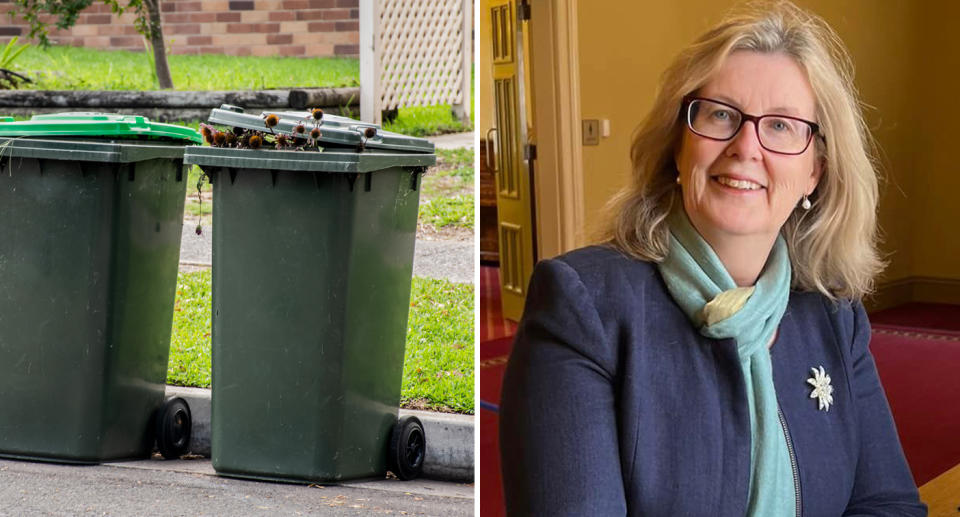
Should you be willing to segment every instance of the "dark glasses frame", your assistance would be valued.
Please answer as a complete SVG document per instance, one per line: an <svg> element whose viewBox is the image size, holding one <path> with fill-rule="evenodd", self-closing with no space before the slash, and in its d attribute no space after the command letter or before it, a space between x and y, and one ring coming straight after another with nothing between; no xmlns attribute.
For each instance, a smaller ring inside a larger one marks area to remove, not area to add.
<svg viewBox="0 0 960 517"><path fill-rule="evenodd" d="M799 155L804 153L808 148L815 135L823 136L820 132L820 127L817 123L797 117L777 114L751 115L728 103L711 98L688 95L683 97L681 108L681 114L685 120L688 128L696 135L715 141L729 141L738 135L746 121L753 121L757 139L761 146L769 152L785 155ZM805 145L800 152L786 152L770 149L764 144L759 134L759 125L764 118L783 118L793 120L807 124L812 129ZM740 121L738 126L729 138L719 138L703 134L694 129L691 119L690 105L695 101L706 101L722 105L740 113Z"/></svg>

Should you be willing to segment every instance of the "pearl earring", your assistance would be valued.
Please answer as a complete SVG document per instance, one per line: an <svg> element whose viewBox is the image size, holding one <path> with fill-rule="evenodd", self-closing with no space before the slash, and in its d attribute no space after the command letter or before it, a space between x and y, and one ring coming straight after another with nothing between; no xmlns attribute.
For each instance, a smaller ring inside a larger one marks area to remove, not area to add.
<svg viewBox="0 0 960 517"><path fill-rule="evenodd" d="M680 185L681 183L681 179L678 173L678 176L676 178L676 184Z"/></svg>
<svg viewBox="0 0 960 517"><path fill-rule="evenodd" d="M802 199L801 206L804 210L809 210L811 207L811 203L806 194L804 194Z"/></svg>

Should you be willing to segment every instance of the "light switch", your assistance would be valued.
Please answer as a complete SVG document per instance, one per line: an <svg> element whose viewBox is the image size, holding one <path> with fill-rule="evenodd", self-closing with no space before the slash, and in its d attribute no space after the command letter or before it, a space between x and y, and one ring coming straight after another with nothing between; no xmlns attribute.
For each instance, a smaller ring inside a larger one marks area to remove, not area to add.
<svg viewBox="0 0 960 517"><path fill-rule="evenodd" d="M600 136L600 127L599 120L595 119L585 119L582 123L582 137L583 145L598 145Z"/></svg>
<svg viewBox="0 0 960 517"><path fill-rule="evenodd" d="M610 119L600 119L600 133L601 137L606 138L610 136Z"/></svg>

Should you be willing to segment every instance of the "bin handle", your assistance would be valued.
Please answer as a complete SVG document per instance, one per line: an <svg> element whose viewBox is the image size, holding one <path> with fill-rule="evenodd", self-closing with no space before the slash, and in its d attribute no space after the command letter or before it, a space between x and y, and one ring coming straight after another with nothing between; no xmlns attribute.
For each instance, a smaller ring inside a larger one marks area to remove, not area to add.
<svg viewBox="0 0 960 517"><path fill-rule="evenodd" d="M485 160L487 168L494 174L496 174L500 171L496 168L496 160L491 165L491 149L490 149L492 141L490 138L491 133L497 131L497 127L492 127L486 132L485 145ZM493 144L494 149L497 147Z"/></svg>

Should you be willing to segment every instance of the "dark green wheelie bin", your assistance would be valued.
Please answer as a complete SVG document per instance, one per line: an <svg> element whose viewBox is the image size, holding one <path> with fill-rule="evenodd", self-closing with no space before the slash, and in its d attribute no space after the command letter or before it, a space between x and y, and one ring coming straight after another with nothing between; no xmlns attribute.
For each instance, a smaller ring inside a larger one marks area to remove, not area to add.
<svg viewBox="0 0 960 517"><path fill-rule="evenodd" d="M421 176L436 160L431 142L386 132L350 119L326 115L322 120L319 147L309 144L286 150L205 147L187 149L185 162L200 165L213 183L212 464L218 473L229 476L295 482L324 482L385 475L388 467L402 477L412 477L422 463L425 447L422 425L398 417ZM253 130L271 133L264 125L268 114L249 114L227 106L212 111L209 121L236 133L229 140L241 140ZM297 137L296 128L303 120L308 132L316 125L308 113L277 113L279 120L272 130L275 136Z"/></svg>
<svg viewBox="0 0 960 517"><path fill-rule="evenodd" d="M11 118L0 118L0 457L72 463L89 463L149 456L153 445L156 412L163 405L187 177L183 162L183 146L201 142L199 133L189 128L153 123L143 117L82 113L35 116L31 121L16 122Z"/></svg>

